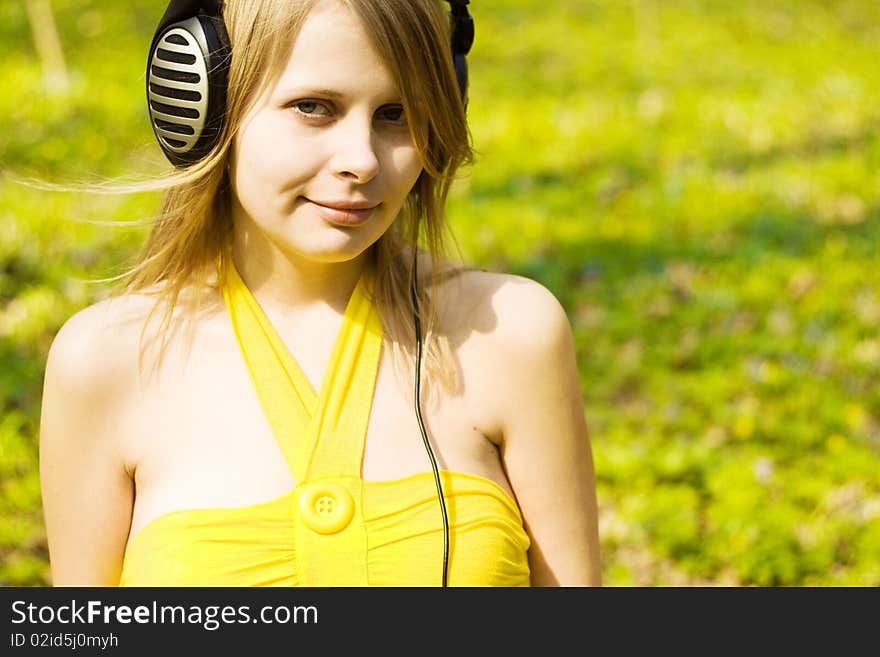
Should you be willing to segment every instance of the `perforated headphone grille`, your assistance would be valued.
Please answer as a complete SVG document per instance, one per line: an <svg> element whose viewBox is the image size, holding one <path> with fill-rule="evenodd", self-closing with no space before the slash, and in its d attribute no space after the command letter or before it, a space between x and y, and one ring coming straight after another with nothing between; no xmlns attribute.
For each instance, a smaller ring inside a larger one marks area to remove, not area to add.
<svg viewBox="0 0 880 657"><path fill-rule="evenodd" d="M195 148L205 129L209 98L208 79L205 54L207 46L202 28L197 20L191 19L165 33L157 45L150 62L148 80L148 94L150 119L157 137L166 149L180 155L186 154Z"/></svg>

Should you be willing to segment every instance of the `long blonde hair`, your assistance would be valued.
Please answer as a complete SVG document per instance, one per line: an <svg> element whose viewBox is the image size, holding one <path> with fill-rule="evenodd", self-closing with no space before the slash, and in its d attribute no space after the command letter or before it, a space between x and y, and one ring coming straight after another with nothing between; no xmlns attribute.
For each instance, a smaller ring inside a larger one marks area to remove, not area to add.
<svg viewBox="0 0 880 657"><path fill-rule="evenodd" d="M449 19L439 0L338 0L359 18L372 43L398 85L414 142L424 168L393 225L370 249L370 264L375 275L374 300L398 374L411 368L415 352L414 305L411 295L419 239L424 241L432 263L430 276L418 285L418 309L423 336L426 379L440 384L440 389L454 390L458 380L448 338L438 330L438 310L426 290L436 289L444 276L441 266L447 254L448 229L444 214L445 201L458 168L473 161L469 132L452 62ZM293 42L316 0L230 0L224 3L223 15L232 46L224 127L213 150L197 164L169 175L160 207L146 242L132 267L121 276L123 283L112 295L139 292L157 296L143 329L160 306L164 307L160 360L167 341L174 311L185 287L194 291L188 318L190 326L211 288L218 258L232 238L231 190L226 166L231 144L248 109L281 71Z"/></svg>

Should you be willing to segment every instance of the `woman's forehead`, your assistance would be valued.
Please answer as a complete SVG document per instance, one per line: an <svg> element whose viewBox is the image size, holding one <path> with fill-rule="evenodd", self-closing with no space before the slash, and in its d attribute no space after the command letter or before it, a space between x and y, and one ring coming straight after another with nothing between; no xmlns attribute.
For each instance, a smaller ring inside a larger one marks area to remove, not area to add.
<svg viewBox="0 0 880 657"><path fill-rule="evenodd" d="M397 94L397 86L391 73L373 46L365 27L354 13L336 0L325 0L318 3L307 16L285 62L282 66L275 88L281 91L305 88L319 88L328 92L343 95L367 92L380 95Z"/></svg>

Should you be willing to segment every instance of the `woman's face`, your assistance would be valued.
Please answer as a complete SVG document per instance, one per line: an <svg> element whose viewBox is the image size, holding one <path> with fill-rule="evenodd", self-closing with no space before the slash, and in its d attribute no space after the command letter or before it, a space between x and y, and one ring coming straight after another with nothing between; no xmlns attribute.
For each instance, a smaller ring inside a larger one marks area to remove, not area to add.
<svg viewBox="0 0 880 657"><path fill-rule="evenodd" d="M278 249L319 262L337 262L353 259L375 243L394 221L423 168L411 139L398 90L388 70L371 48L366 33L356 17L334 0L325 0L317 4L304 23L280 78L245 116L234 143L231 164L235 229L258 230Z"/></svg>

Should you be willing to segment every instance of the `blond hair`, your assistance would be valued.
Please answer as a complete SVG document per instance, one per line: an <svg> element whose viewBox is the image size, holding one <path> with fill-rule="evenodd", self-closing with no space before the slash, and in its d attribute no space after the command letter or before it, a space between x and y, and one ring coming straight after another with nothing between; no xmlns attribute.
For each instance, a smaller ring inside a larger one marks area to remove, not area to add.
<svg viewBox="0 0 880 657"><path fill-rule="evenodd" d="M439 0L338 0L358 17L380 57L398 85L413 141L424 167L396 221L370 249L369 263L375 275L374 300L398 374L411 369L415 354L414 304L411 295L419 238L423 240L433 265L429 277L418 285L418 310L422 331L426 380L440 384L439 389L454 390L458 380L448 338L439 331L437 308L426 289L436 289L444 276L440 266L447 254L448 229L444 214L445 202L458 168L473 161L469 132L452 62L449 20ZM246 112L283 68L293 42L316 0L230 0L224 3L223 15L232 46L224 126L215 147L201 161L184 170L171 173L148 239L133 266L120 277L124 284L111 294L146 292L157 297L143 330L159 306L164 306L160 359L167 342L175 309L185 288L195 293L187 320L191 327L200 306L212 287L218 257L232 240L231 195L227 162L233 140Z"/></svg>

